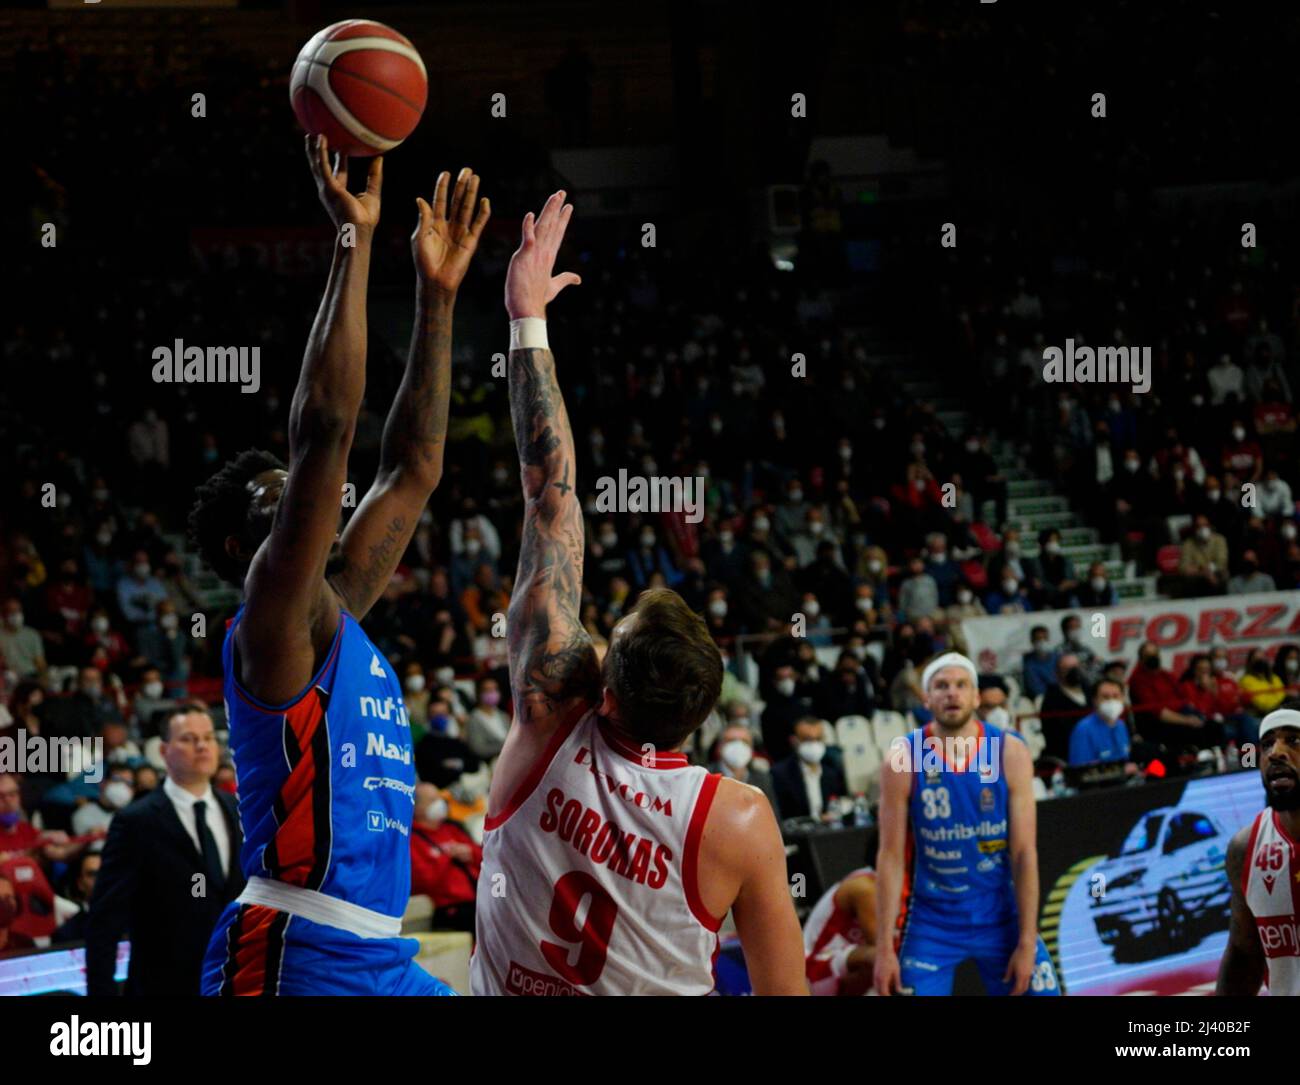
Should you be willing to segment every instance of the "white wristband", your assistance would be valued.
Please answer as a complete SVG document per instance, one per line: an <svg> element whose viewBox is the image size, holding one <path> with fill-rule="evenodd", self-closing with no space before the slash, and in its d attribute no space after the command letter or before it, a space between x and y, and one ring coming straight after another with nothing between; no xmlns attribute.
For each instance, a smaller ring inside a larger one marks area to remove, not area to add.
<svg viewBox="0 0 1300 1085"><path fill-rule="evenodd" d="M549 350L547 331L547 322L544 318L527 317L510 320L510 349L536 349Z"/></svg>

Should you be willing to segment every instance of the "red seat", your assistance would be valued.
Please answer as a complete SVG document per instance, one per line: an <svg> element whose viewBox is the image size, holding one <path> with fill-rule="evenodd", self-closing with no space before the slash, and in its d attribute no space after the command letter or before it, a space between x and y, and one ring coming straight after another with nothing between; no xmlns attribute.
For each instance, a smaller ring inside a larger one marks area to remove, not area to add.
<svg viewBox="0 0 1300 1085"><path fill-rule="evenodd" d="M1162 573L1171 574L1178 572L1181 562L1181 547L1177 544L1167 544L1158 550L1156 556L1157 566Z"/></svg>

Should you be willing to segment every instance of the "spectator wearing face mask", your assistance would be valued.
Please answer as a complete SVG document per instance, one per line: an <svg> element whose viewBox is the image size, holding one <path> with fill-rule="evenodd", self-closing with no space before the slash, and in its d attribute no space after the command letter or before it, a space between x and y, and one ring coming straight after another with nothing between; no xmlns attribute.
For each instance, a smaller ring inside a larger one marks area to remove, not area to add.
<svg viewBox="0 0 1300 1085"><path fill-rule="evenodd" d="M467 743L476 756L486 761L490 761L498 756L504 744L509 728L510 718L501 708L502 695L496 680L486 677L478 683L476 707L470 712L466 739Z"/></svg>
<svg viewBox="0 0 1300 1085"><path fill-rule="evenodd" d="M615 577L629 578L630 574L625 547L621 547L618 532L612 519L601 520L596 532L587 532L587 555L584 565L584 571L591 589L598 595L604 595L611 579Z"/></svg>
<svg viewBox="0 0 1300 1085"><path fill-rule="evenodd" d="M1072 765L1082 765L1105 762L1127 761L1130 753L1130 738L1123 717L1125 706L1123 686L1118 683L1107 680L1099 683L1094 696L1094 712L1081 718L1070 732L1067 762Z"/></svg>
<svg viewBox="0 0 1300 1085"><path fill-rule="evenodd" d="M804 817L825 819L835 813L830 808L832 800L847 795L847 786L842 772L826 754L825 727L822 720L810 715L799 719L788 741L789 755L773 766L772 777L781 819Z"/></svg>
<svg viewBox="0 0 1300 1085"><path fill-rule="evenodd" d="M45 652L42 640L38 632L26 625L22 604L15 597L5 601L3 605L3 626L0 630L0 658L5 668L15 673L19 680L34 678L44 681L47 667Z"/></svg>
<svg viewBox="0 0 1300 1085"><path fill-rule="evenodd" d="M467 500L462 507L462 516L453 519L448 531L448 541L452 555L465 555L474 563L485 560L494 564L500 560L501 544L499 535L491 520L480 512L472 500ZM477 546L471 546L471 540L477 540Z"/></svg>
<svg viewBox="0 0 1300 1085"><path fill-rule="evenodd" d="M1227 648L1219 646L1210 653L1211 665L1216 691L1215 710L1223 718L1226 736L1239 744L1258 741L1259 719L1250 714L1243 705L1240 687L1237 680L1230 671Z"/></svg>
<svg viewBox="0 0 1300 1085"><path fill-rule="evenodd" d="M1109 580L1104 563L1095 561L1089 568L1089 580L1079 587L1076 593L1079 607L1100 608L1119 605L1119 592Z"/></svg>
<svg viewBox="0 0 1300 1085"><path fill-rule="evenodd" d="M1129 700L1133 707L1135 728L1148 742L1163 742L1172 749L1191 743L1196 744L1206 726L1206 721L1187 705L1173 674L1161 667L1160 649L1148 640L1140 647L1138 660L1129 679Z"/></svg>
<svg viewBox="0 0 1300 1085"><path fill-rule="evenodd" d="M988 449L988 435L972 432L965 437L965 454L962 458L963 476L967 479L975 501L977 513L987 499L995 502L995 523L1002 523L1006 517L1006 479Z"/></svg>
<svg viewBox="0 0 1300 1085"><path fill-rule="evenodd" d="M1252 715L1261 718L1279 706L1286 697L1285 684L1281 677L1274 672L1266 656L1256 648L1250 653L1244 673L1239 682L1242 698Z"/></svg>
<svg viewBox="0 0 1300 1085"><path fill-rule="evenodd" d="M884 548L878 545L860 547L855 567L855 579L857 583L868 587L877 607L884 604L888 598L889 560Z"/></svg>
<svg viewBox="0 0 1300 1085"><path fill-rule="evenodd" d="M71 843L67 834L60 830L40 830L30 823L23 807L20 785L20 777L12 773L0 773L0 863L22 856L40 856L50 862L64 861L77 852L84 845Z"/></svg>
<svg viewBox="0 0 1300 1085"><path fill-rule="evenodd" d="M942 533L933 532L927 537L924 570L937 586L939 607L948 607L953 603L961 575L958 565L952 559L948 549L948 540Z"/></svg>
<svg viewBox="0 0 1300 1085"><path fill-rule="evenodd" d="M832 622L823 609L817 596L810 592L803 592L796 613L802 614L804 619L804 629L803 636L798 638L802 643L800 648L813 653L813 661L815 665L815 649L830 646Z"/></svg>
<svg viewBox="0 0 1300 1085"><path fill-rule="evenodd" d="M71 826L74 835L81 836L100 831L106 832L116 812L128 805L134 797L134 772L126 766L119 766L109 771L101 783L97 800L78 807L72 816Z"/></svg>
<svg viewBox="0 0 1300 1085"><path fill-rule="evenodd" d="M98 733L106 722L122 722L122 717L114 697L105 691L104 677L96 667L83 667L79 673L77 690L69 696L48 701L46 716L47 730L51 737L80 738L90 737Z"/></svg>
<svg viewBox="0 0 1300 1085"><path fill-rule="evenodd" d="M984 605L988 614L993 615L1024 613L1031 612L1036 608L1019 580L1009 574L1004 574L998 586L985 596Z"/></svg>
<svg viewBox="0 0 1300 1085"><path fill-rule="evenodd" d="M705 622L710 634L718 645L730 645L739 631L739 624L731 608L726 588L720 585L715 585L708 591L704 611Z"/></svg>
<svg viewBox="0 0 1300 1085"><path fill-rule="evenodd" d="M411 835L412 868L411 894L431 897L434 905L433 929L474 932L476 891L482 863L482 850L461 824L448 819L449 807L448 798L429 782L418 782L415 791L415 811Z"/></svg>
<svg viewBox="0 0 1300 1085"><path fill-rule="evenodd" d="M1025 694L1031 698L1037 698L1043 695L1056 680L1056 670L1057 652L1052 649L1050 642L1050 632L1046 626L1036 625L1031 630L1031 651L1022 655L1022 683Z"/></svg>
<svg viewBox="0 0 1300 1085"><path fill-rule="evenodd" d="M966 641L961 624L964 619L986 616L987 612L968 584L963 581L959 583L955 591L953 603L944 609L943 614L952 648L966 654Z"/></svg>
<svg viewBox="0 0 1300 1085"><path fill-rule="evenodd" d="M776 795L771 774L764 765L754 761L753 735L747 726L733 721L726 726L718 737L716 748L717 757L709 764L709 771L723 775L757 788L766 796L775 814L779 817Z"/></svg>
<svg viewBox="0 0 1300 1085"><path fill-rule="evenodd" d="M730 585L739 581L748 567L748 549L737 535L737 522L733 519L720 522L715 538L707 539L704 545L704 555L706 574L714 581Z"/></svg>
<svg viewBox="0 0 1300 1085"><path fill-rule="evenodd" d="M1214 530L1228 538L1237 538L1246 515L1239 499L1232 499L1239 496L1239 490L1235 494L1225 494L1224 487L1219 478L1212 475L1207 477L1204 488L1198 498L1193 504L1193 514L1206 516Z"/></svg>
<svg viewBox="0 0 1300 1085"><path fill-rule="evenodd" d="M1260 519L1270 519L1291 516L1295 514L1295 504L1291 488L1285 479L1281 478L1275 467L1270 467L1265 471L1263 481L1259 484L1257 499L1251 514Z"/></svg>
<svg viewBox="0 0 1300 1085"><path fill-rule="evenodd" d="M769 686L763 693L765 703L761 718L761 731L764 748L772 759L780 757L789 747L789 740L799 719L811 712L811 699L799 693L797 686L797 674L793 665L785 663L776 667L772 674Z"/></svg>
<svg viewBox="0 0 1300 1085"><path fill-rule="evenodd" d="M1001 678L996 676L982 676L979 681L979 701L978 718L999 728L1013 731L1017 730L1015 720L1010 710L1007 687Z"/></svg>
<svg viewBox="0 0 1300 1085"><path fill-rule="evenodd" d="M1179 571L1183 581L1181 589L1185 596L1221 594L1227 582L1228 574L1228 548L1226 538L1214 531L1207 516L1200 515L1195 518L1193 533L1182 544Z"/></svg>
<svg viewBox="0 0 1300 1085"><path fill-rule="evenodd" d="M130 717L132 733L144 740L160 734L162 722L160 715L176 706L177 702L166 695L161 672L154 666L141 673L139 687L131 704Z"/></svg>
<svg viewBox="0 0 1300 1085"><path fill-rule="evenodd" d="M1037 562L1042 604L1049 609L1068 606L1078 585L1076 573L1072 560L1064 554L1059 530L1052 528L1040 531L1039 539L1041 552Z"/></svg>
<svg viewBox="0 0 1300 1085"><path fill-rule="evenodd" d="M898 603L898 610L900 618L905 621L915 622L921 618L930 616L939 609L940 603L939 589L934 579L926 570L925 563L919 556L910 560L908 564L908 575L899 586Z"/></svg>
<svg viewBox="0 0 1300 1085"><path fill-rule="evenodd" d="M44 595L45 612L51 617L51 627L45 631L50 661L57 664L74 665L80 662L80 644L94 599L93 592L80 573L76 557L67 557L60 562L58 576L47 585Z"/></svg>
<svg viewBox="0 0 1300 1085"><path fill-rule="evenodd" d="M656 573L662 575L666 586L675 587L684 579L684 575L674 564L666 547L660 543L655 528L648 523L643 523L638 533L636 548L626 552L626 559L632 583L636 589L643 590L648 587L652 576Z"/></svg>
<svg viewBox="0 0 1300 1085"><path fill-rule="evenodd" d="M97 608L92 612L83 641L83 659L93 658L97 653L102 652L108 669L114 670L130 657L130 646L122 634L113 628L107 611L102 608Z"/></svg>
<svg viewBox="0 0 1300 1085"><path fill-rule="evenodd" d="M1058 656L1056 670L1056 682L1045 692L1040 710L1043 735L1046 743L1044 754L1068 762L1070 737L1075 725L1088 711L1089 699L1085 676L1078 655L1071 651Z"/></svg>
<svg viewBox="0 0 1300 1085"><path fill-rule="evenodd" d="M171 599L164 599L157 605L156 622L141 629L138 635L139 654L145 658L152 667L157 669L173 694L183 696L190 669L190 656L192 644L188 629L181 631L180 618Z"/></svg>
<svg viewBox="0 0 1300 1085"><path fill-rule="evenodd" d="M412 732L412 744L416 743L428 730L431 692L427 687L427 680L422 667L417 661L411 661L405 666L403 674L403 698Z"/></svg>
<svg viewBox="0 0 1300 1085"><path fill-rule="evenodd" d="M116 594L119 609L124 619L138 630L154 623L158 604L167 598L167 592L160 580L153 574L149 556L145 550L139 548L134 554L128 575L121 578L117 583Z"/></svg>
<svg viewBox="0 0 1300 1085"><path fill-rule="evenodd" d="M1229 428L1229 437L1224 443L1221 454L1221 465L1224 473L1232 473L1242 481L1257 482L1261 477L1263 462L1262 451L1257 441L1250 437L1241 418L1233 418Z"/></svg>

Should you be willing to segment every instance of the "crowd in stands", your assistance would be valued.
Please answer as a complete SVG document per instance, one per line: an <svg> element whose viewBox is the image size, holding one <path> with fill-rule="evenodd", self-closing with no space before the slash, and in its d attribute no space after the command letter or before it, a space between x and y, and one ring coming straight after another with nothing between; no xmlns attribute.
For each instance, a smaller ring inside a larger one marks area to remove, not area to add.
<svg viewBox="0 0 1300 1085"><path fill-rule="evenodd" d="M1237 674L1220 648L1172 674L1149 644L1134 665L1094 657L1079 634L1082 615L1120 602L1105 562L1076 566L1056 528L1028 532L1011 516L998 442L1005 442L1062 489L1136 574L1159 575L1162 593L1195 596L1298 588L1296 391L1300 350L1300 269L1281 247L1236 253L1227 220L1200 220L1133 244L1116 223L1022 246L1014 225L990 230L979 259L944 265L928 282L934 336L922 341L982 423L955 433L868 354L860 295L828 292L814 277L778 271L760 250L701 260L689 252L611 244L574 226L568 255L586 283L556 308L551 335L577 443L577 485L587 507L583 624L598 646L646 587L673 587L704 617L729 667L717 711L693 740L691 758L761 787L783 817L839 818L848 789L831 724L885 710L927 720L918 679L926 659L964 644L962 619L1045 610L1078 610L1058 628L1036 627L1020 673L987 677L981 700L990 722L1040 718L1045 756L1064 762L1123 761L1252 741L1260 717L1300 688L1300 646L1254 654ZM287 456L284 421L322 278L281 274L242 253L180 278L165 245L144 239L129 283L72 243L48 262L25 255L19 300L0 329L3 364L43 385L38 395L12 381L0 388L5 526L0 542L0 733L103 740L103 773L0 775L0 892L7 858L35 855L67 901L86 901L96 875L92 848L117 812L159 786L166 721L177 705L206 704L220 724L219 647L229 609L209 606L181 534L195 483L250 444ZM496 340L458 345L446 471L397 574L364 625L403 678L420 781L415 869L449 923L466 923L488 781L512 711L501 627L518 553L521 498L504 384L485 365L500 339L499 277L511 239L492 236L464 290L465 328L495 327ZM106 229L178 230L175 251L188 251L187 226L108 217L91 181L106 156L71 130L56 162L28 177L33 221L56 220L70 240ZM260 392L152 384L150 350L174 340L262 345L265 368ZM1064 341L1152 347L1152 391L1043 384L1041 351ZM704 479L703 515L598 511L596 481L620 474ZM369 484L401 359L372 325L367 393L349 471L360 492ZM211 175L246 190L298 194L282 213L295 226L312 210L305 175L263 187L251 152L231 167L209 159ZM49 108L69 95L92 102L103 88L91 64L37 88ZM113 85L142 108L121 105L110 122L154 115L166 72L148 86ZM252 123L249 147L265 147L280 125ZM222 761L212 785L234 791L234 766ZM900 254L901 283L925 278ZM807 376L791 377L793 353L806 354Z"/></svg>

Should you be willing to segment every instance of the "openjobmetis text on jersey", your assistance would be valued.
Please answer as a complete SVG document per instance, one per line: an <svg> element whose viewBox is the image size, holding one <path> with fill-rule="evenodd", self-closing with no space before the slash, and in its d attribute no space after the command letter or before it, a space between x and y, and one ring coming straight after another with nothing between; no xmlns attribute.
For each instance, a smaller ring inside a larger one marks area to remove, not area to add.
<svg viewBox="0 0 1300 1085"><path fill-rule="evenodd" d="M152 370L152 379L157 383L224 383L239 384L242 393L256 393L260 387L260 347L214 347L186 346L178 337L172 346L156 346L151 356L155 363Z"/></svg>
<svg viewBox="0 0 1300 1085"><path fill-rule="evenodd" d="M1148 393L1151 387L1152 351L1150 347L1102 347L1076 346L1073 338L1066 338L1064 349L1055 346L1044 349L1042 378L1045 383L1116 383L1131 384L1134 393Z"/></svg>

